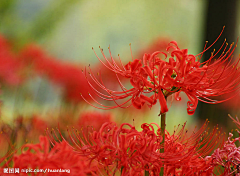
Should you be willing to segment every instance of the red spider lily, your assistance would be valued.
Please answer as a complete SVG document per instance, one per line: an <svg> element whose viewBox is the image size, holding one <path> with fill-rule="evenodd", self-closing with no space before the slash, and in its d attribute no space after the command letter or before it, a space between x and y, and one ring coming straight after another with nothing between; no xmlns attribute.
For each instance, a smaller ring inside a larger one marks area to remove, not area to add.
<svg viewBox="0 0 240 176"><path fill-rule="evenodd" d="M109 50L111 60L107 59L101 48L99 48L106 62L105 64L94 52L101 63L108 69L115 73L118 79L121 90L112 90L107 88L103 82L100 73L98 78L95 76L90 68L89 76L95 83L99 87L106 92L105 94L101 93L93 84L88 81L88 84L95 94L89 94L90 96L100 107L91 104L93 106L100 109L110 109L119 107L126 108L132 105L139 110L145 103L150 107L156 104L157 100L158 100L161 106L160 114L168 111L166 100L168 96L175 93L176 100L182 100L179 96L180 92L185 92L189 99L187 111L190 115L194 114L196 108L199 100L207 103L214 104L223 102L235 96L239 90L240 74L237 68L239 59L232 63L231 57L237 45L231 44L229 48L227 46L226 40L218 51L213 51L211 56L207 62L200 63L197 56L201 55L211 47L218 40L219 36L213 44L207 48L205 47L203 51L197 55L188 54L188 49L180 49L175 41L170 42L166 50L170 53L170 57L164 52L157 51L151 54L145 54L142 59L136 59L123 66L123 65L120 59L120 65L115 62L111 54L110 47ZM107 101L113 101L117 104L114 106L110 106L104 105L95 100L91 95L95 95ZM128 89L121 83L119 78L120 76L128 78L131 84L132 88ZM220 96L226 94L232 94L228 98L221 100L214 100L212 97ZM222 53L216 61L212 62L213 60L221 51ZM161 54L164 58L156 57ZM90 104L83 95L81 96ZM117 100L125 100L124 102L120 102ZM85 73L87 80L88 78L85 69Z"/></svg>
<svg viewBox="0 0 240 176"><path fill-rule="evenodd" d="M50 145L47 137L42 137L38 138L40 139L40 144L27 144L22 147L22 153L19 155L14 155L13 162L13 167L23 169L29 169L27 168L36 169L61 169L66 171L64 172L59 172L55 173L47 172L45 174L40 172L36 173L30 173L33 175L79 175L84 176L89 174L92 175L97 175L98 168L94 166L89 167L87 160L73 151L71 147L65 142L57 143L50 151L49 149ZM28 175L28 174L21 172L21 175Z"/></svg>
<svg viewBox="0 0 240 176"><path fill-rule="evenodd" d="M69 130L70 139L73 147L81 156L88 157L92 162L96 162L100 164L107 175L113 175L120 171L122 175L143 175L144 170L148 170L151 175L156 175L160 173L160 169L164 166L164 173L167 175L194 175L194 173L205 175L212 173L213 168L211 164L211 160L207 157L214 148L216 146L222 144L221 135L217 135L220 133L216 127L209 135L207 131L206 133L207 123L206 123L197 131L195 130L190 136L185 128L185 123L182 128L178 127L171 136L166 130L165 138L164 153L160 153L159 151L163 146L161 145L162 137L160 133L161 130L157 124L146 124L147 123L142 124L142 131L137 131L134 126L124 123L118 128L114 122L108 122L103 124L100 130L85 134L76 130ZM49 139L54 145L59 139L54 131L52 135L48 132ZM154 125L157 127L157 134L154 130ZM61 139L65 140L59 131Z"/></svg>
<svg viewBox="0 0 240 176"><path fill-rule="evenodd" d="M229 136L227 141L225 141L223 146L216 149L212 155L210 157L212 160L212 164L214 168L215 166L215 172L219 175L226 176L235 175L239 175L240 171L240 147L237 147L236 142L239 141L240 141L240 137L234 138L232 133L229 133ZM238 127L239 129L240 127L240 123L237 117L235 119L229 115L229 116ZM237 130L239 134L240 136L240 132Z"/></svg>
<svg viewBox="0 0 240 176"><path fill-rule="evenodd" d="M216 167L216 171L222 175L226 176L227 175L232 175L236 174L240 172L240 147L237 147L236 145L236 141L240 141L240 137L232 139L233 134L229 132L229 136L227 141L225 142L223 147L221 148L216 149L212 155L211 156L212 160L212 164ZM221 165L223 169L220 168Z"/></svg>
<svg viewBox="0 0 240 176"><path fill-rule="evenodd" d="M237 116L235 120L232 116L231 118L231 115L229 115L229 116L237 126L239 130L240 128L240 122Z"/></svg>
<svg viewBox="0 0 240 176"><path fill-rule="evenodd" d="M220 135L220 131L218 131L218 127L215 127L211 133L208 133L206 130L208 121L197 131L194 130L190 136L187 135L188 130L184 131L185 129L185 123L177 135L175 130L173 135L169 135L169 137L165 138L165 142L164 155L166 155L164 159L164 173L171 176L178 175L209 175L213 172L214 167L212 167L211 162L212 160L208 157L211 153L217 146L221 147L224 141L224 136Z"/></svg>
<svg viewBox="0 0 240 176"><path fill-rule="evenodd" d="M1 82L2 84L13 85L20 85L18 84L22 83L23 79L22 73L21 73L23 68L19 61L18 62L17 57L11 50L11 48L7 40L2 36L0 36L0 60L1 64L0 69L0 76Z"/></svg>

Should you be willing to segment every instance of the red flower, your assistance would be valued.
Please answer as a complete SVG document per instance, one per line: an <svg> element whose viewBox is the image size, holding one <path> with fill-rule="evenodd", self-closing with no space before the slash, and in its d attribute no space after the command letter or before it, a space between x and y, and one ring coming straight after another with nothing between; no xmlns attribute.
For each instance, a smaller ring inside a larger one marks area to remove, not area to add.
<svg viewBox="0 0 240 176"><path fill-rule="evenodd" d="M237 147L236 145L236 141L240 141L240 137L232 139L233 134L229 132L229 136L227 141L225 142L223 147L221 148L216 149L212 155L211 154L212 164L219 173L220 176L220 174L224 176L227 175L234 175L240 172L240 166L239 168L240 158L240 147ZM223 169L224 168L222 172L220 168L220 167L221 165Z"/></svg>
<svg viewBox="0 0 240 176"><path fill-rule="evenodd" d="M170 53L171 57L167 57L167 53L157 51L151 54L145 54L142 60L136 59L123 66L121 61L119 67L113 59L110 49L109 50L111 60L108 60L102 50L100 50L107 63L102 62L96 53L95 53L100 62L108 69L115 73L118 79L121 90L115 91L108 89L101 80L101 73L99 79L96 77L90 69L90 77L93 79L97 86L104 90L107 94L104 94L98 91L93 84L88 81L89 85L96 95L105 100L115 102L117 106L106 106L98 102L90 95L96 103L104 107L101 108L91 104L93 106L102 109L110 109L119 107L126 108L132 105L139 110L145 103L150 107L156 104L157 99L162 107L160 113L164 113L168 111L166 100L168 96L174 93L177 100L181 99L179 96L180 92L185 92L189 99L187 106L188 106L187 110L190 115L194 114L196 108L199 100L207 103L214 104L223 102L235 96L237 91L239 90L240 74L237 68L239 59L233 63L231 63L231 56L236 47L231 44L227 50L226 40L217 52L213 51L211 56L207 62L200 63L196 56L201 55L213 45L218 39L213 44L205 49L200 54L196 55L188 54L188 49L180 49L175 41L170 42L166 50ZM132 88L128 89L123 86L119 79L120 76L128 78ZM215 100L211 97L222 95L232 93L231 96L223 100ZM219 52L223 52L215 62L211 62ZM118 102L118 100L128 99L123 102ZM164 58L157 57L160 53ZM85 95L81 97L85 99ZM224 63L226 65L222 67ZM87 75L85 69L85 75Z"/></svg>
<svg viewBox="0 0 240 176"><path fill-rule="evenodd" d="M22 153L19 155L14 155L13 161L14 163L13 168L28 169L28 168L35 169L61 169L65 172L56 172L58 173L46 172L45 174L42 172L34 173L30 174L45 175L79 175L84 176L90 174L97 175L96 172L98 168L94 166L90 167L88 164L87 160L75 152L73 150L66 142L56 143L53 148L49 150L50 147L49 142L47 137L40 137L40 144L27 144L22 147ZM23 172L19 172L23 175L29 175Z"/></svg>
<svg viewBox="0 0 240 176"><path fill-rule="evenodd" d="M0 36L0 60L1 64L0 69L0 75L1 83L11 85L19 85L23 80L23 76L22 78L21 72L23 68L19 61L18 62L17 57L11 50L11 48L7 40L2 36Z"/></svg>
<svg viewBox="0 0 240 176"><path fill-rule="evenodd" d="M240 137L233 138L233 134L231 133L229 133L229 135L228 140L224 142L224 145L216 149L212 155L208 158L211 158L212 162L212 167L215 167L215 172L219 175L225 176L228 175L239 175L240 169L240 147L237 147L237 141L239 141L240 143ZM238 127L239 129L240 127L240 123L237 117L235 119L229 115L229 116ZM240 136L240 132L237 130L239 134Z"/></svg>
<svg viewBox="0 0 240 176"><path fill-rule="evenodd" d="M208 134L207 130L207 122L197 131L195 131L189 136L184 124L182 128L178 127L171 136L166 130L165 138L164 153L160 153L162 137L159 133L161 130L157 124L142 124L142 131L137 131L134 126L124 123L118 128L115 123L109 122L103 124L99 131L95 131L85 134L76 130L70 130L69 133L72 146L79 154L90 159L93 162L95 162L102 166L102 173L104 170L106 175L113 175L119 172L123 175L137 175L135 174L143 175L144 170L148 170L150 174L155 175L159 174L161 168L163 165L166 175L194 175L194 173L203 174L207 174L212 173L213 168L211 164L211 158L207 157L214 148L216 146L222 144L221 135L217 135L220 133L216 127L212 132ZM52 135L48 132L49 138L54 145L55 141ZM153 125L156 125L158 129L156 134ZM54 136L57 134L53 131ZM65 140L60 133L62 139Z"/></svg>
<svg viewBox="0 0 240 176"><path fill-rule="evenodd" d="M39 47L35 45L30 45L23 49L23 50L21 54L21 57L26 66L32 65L33 71L37 74L43 76L47 76L48 79L52 82L56 84L61 86L63 88L64 96L68 101L75 103L81 102L82 100L80 93L87 97L88 93L92 90L88 90L88 86L84 76L82 73L82 68L69 63L59 61L59 60L50 56L44 51Z"/></svg>

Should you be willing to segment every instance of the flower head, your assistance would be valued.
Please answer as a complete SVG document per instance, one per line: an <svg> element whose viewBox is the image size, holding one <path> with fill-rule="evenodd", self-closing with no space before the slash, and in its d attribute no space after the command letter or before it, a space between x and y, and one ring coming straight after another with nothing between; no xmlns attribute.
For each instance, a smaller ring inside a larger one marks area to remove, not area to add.
<svg viewBox="0 0 240 176"><path fill-rule="evenodd" d="M222 173L222 175L232 175L240 172L239 164L240 160L240 147L237 147L236 145L236 141L240 141L240 137L232 139L233 134L231 133L229 133L229 135L228 140L224 143L223 147L216 149L212 155L211 154L212 162L218 172ZM219 168L219 167L220 166L224 167L223 172Z"/></svg>
<svg viewBox="0 0 240 176"><path fill-rule="evenodd" d="M231 133L229 133L229 137L228 138L223 144L223 145L216 149L211 156L208 157L212 160L211 164L217 174L220 175L224 176L229 175L239 175L240 169L240 147L238 147L236 143L239 141L240 141L240 137L237 137L233 138L233 134ZM229 115L229 116L238 127L239 128L240 127L240 123L237 117L235 119ZM239 134L240 136L240 132L237 130L236 130Z"/></svg>
<svg viewBox="0 0 240 176"><path fill-rule="evenodd" d="M144 104L147 104L150 108L159 101L161 108L160 114L168 111L166 100L169 95L174 94L177 101L182 99L178 96L182 91L188 96L189 100L187 104L187 111L190 115L194 114L199 100L207 103L214 104L223 102L235 96L239 89L240 73L237 67L239 59L232 63L231 58L232 54L236 47L232 43L229 48L226 39L218 51L213 50L211 57L205 62L201 63L199 62L201 55L211 47L218 40L219 36L215 42L207 48L205 47L203 51L197 55L188 54L188 49L180 49L175 41L170 42L166 49L168 53L157 51L150 54L144 54L142 59L132 59L132 61L125 65L123 65L119 56L120 65L116 63L113 58L109 47L110 60L106 57L101 48L99 48L106 62L103 62L98 56L94 50L94 52L99 60L105 67L113 72L119 80L120 90L111 90L106 87L101 78L101 73L96 77L93 73L90 67L89 77L92 78L96 85L94 85L88 81L89 86L93 90L95 95L107 101L113 101L117 104L114 106L107 106L98 102L89 94L97 104L103 107L103 108L90 104L93 106L102 109L108 109L120 107L122 108L126 108L132 105L137 109L141 109ZM132 88L128 88L124 87L119 78L121 76L129 79ZM218 100L213 99L213 97L219 96L230 93L232 95L226 99ZM213 61L219 52L223 52L216 61ZM103 90L105 91L105 94L98 90L96 86ZM86 79L88 80L87 72L85 68ZM85 95L81 97L85 99ZM169 52L170 57L167 56ZM123 102L119 100L125 100Z"/></svg>
<svg viewBox="0 0 240 176"><path fill-rule="evenodd" d="M165 146L161 144L162 139L161 130L157 124L147 124L145 123L141 125L142 131L137 131L133 125L126 123L121 124L119 127L113 122L108 122L103 124L99 131L93 131L87 134L77 130L68 130L73 149L75 150L81 155L88 158L91 162L98 163L101 167L101 171L108 171L105 175L113 175L120 172L124 175L142 174L146 169L153 175L159 174L162 166L164 166L164 172L168 175L175 175L179 174L184 175L191 175L195 173L211 173L213 169L211 164L211 160L207 157L216 146L221 146L223 136L220 135L217 126L213 131L208 134L207 126L207 122L198 130L195 129L192 134L188 135L189 132L185 129L185 123L182 127L178 126L171 135L165 130ZM56 138L59 139L54 131L52 135L48 132L49 138L52 144L56 144ZM164 146L164 153L160 153L160 151ZM65 140L59 131L62 140ZM156 132L154 126L158 127Z"/></svg>
<svg viewBox="0 0 240 176"><path fill-rule="evenodd" d="M40 139L40 144L27 144L22 147L22 151L20 155L14 155L13 159L13 163L14 163L13 167L23 169L31 168L32 169L61 169L65 172L58 172L57 175L71 175L79 175L84 176L90 174L96 175L97 167L93 166L89 167L87 160L73 151L71 147L64 141L55 145L51 150L49 150L50 146L49 142L47 137L40 136L39 141ZM56 175L56 173L46 172L45 174L41 173L37 174L48 175Z"/></svg>

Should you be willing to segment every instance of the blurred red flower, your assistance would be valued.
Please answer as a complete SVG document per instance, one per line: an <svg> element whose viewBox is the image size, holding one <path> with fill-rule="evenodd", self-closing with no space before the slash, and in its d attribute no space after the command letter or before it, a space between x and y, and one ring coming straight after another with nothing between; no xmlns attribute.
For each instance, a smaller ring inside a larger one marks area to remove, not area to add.
<svg viewBox="0 0 240 176"><path fill-rule="evenodd" d="M81 113L77 123L79 127L86 127L88 126L92 128L97 131L101 128L102 124L104 124L106 122L112 122L113 120L113 118L111 114L109 113L90 112L85 112L87 113Z"/></svg>
<svg viewBox="0 0 240 176"><path fill-rule="evenodd" d="M17 58L17 56L10 50L12 49L10 44L8 42L4 37L0 35L0 60L1 64L0 69L0 74L1 84L3 84L12 85L12 86L21 84L24 79L23 74L23 67Z"/></svg>
<svg viewBox="0 0 240 176"><path fill-rule="evenodd" d="M75 152L73 150L66 142L56 143L50 151L50 145L47 137L40 136L39 141L40 139L40 144L27 144L22 147L22 151L20 155L14 155L13 160L14 164L13 165L14 168L27 169L29 168L34 169L61 169L66 171L64 172L59 172L55 173L49 172L44 173L42 172L38 172L37 175L77 175L84 176L89 174L96 175L98 168L94 166L89 166L86 158L84 158ZM26 173L20 172L21 175L29 175Z"/></svg>
<svg viewBox="0 0 240 176"><path fill-rule="evenodd" d="M42 50L39 46L33 45L29 45L21 52L21 56L22 60L27 66L32 65L33 71L34 72L43 76L45 76L51 81L56 84L60 85L63 88L64 92L64 97L70 102L77 103L82 101L82 99L80 93L86 96L91 90L88 89L88 85L84 75L82 73L80 66L76 66L72 64L65 62L63 62L46 54L46 52Z"/></svg>
<svg viewBox="0 0 240 176"><path fill-rule="evenodd" d="M169 39L171 38L163 37L158 37L158 38L152 41L149 45L144 48L143 48L140 50L138 52L137 58L142 58L140 57L144 56L145 53L154 53L156 51L165 51L167 46L168 46L168 43L173 40Z"/></svg>

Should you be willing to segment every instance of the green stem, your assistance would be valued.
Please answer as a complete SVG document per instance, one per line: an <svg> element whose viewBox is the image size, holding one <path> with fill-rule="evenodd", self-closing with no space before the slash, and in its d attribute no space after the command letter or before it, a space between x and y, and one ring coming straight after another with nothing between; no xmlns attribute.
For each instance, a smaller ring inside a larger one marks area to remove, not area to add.
<svg viewBox="0 0 240 176"><path fill-rule="evenodd" d="M160 153L164 153L164 147L165 137L165 133L166 119L166 113L165 113L161 115L161 134L163 139L162 140L161 144L162 148L160 149Z"/></svg>
<svg viewBox="0 0 240 176"><path fill-rule="evenodd" d="M121 176L122 176L122 172L124 167L123 165L121 168Z"/></svg>
<svg viewBox="0 0 240 176"><path fill-rule="evenodd" d="M161 144L160 153L164 153L164 147L165 137L165 133L166 119L166 113L165 113L161 115L161 130L162 140ZM162 167L160 172L160 176L163 176L164 174L164 164L163 167Z"/></svg>
<svg viewBox="0 0 240 176"><path fill-rule="evenodd" d="M164 153L164 148L165 138L165 134L166 120L166 113L162 113L164 114L161 114L161 128L162 142L160 144L161 148L160 149L160 153ZM164 164L163 167L162 167L160 172L160 176L164 176ZM167 100L167 99L165 96L166 100Z"/></svg>

